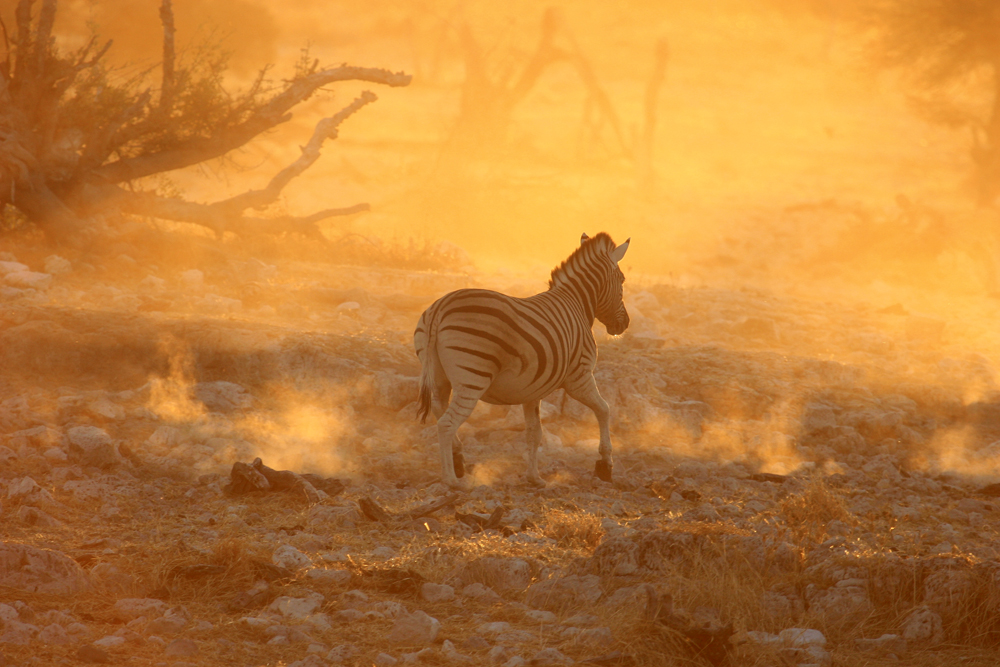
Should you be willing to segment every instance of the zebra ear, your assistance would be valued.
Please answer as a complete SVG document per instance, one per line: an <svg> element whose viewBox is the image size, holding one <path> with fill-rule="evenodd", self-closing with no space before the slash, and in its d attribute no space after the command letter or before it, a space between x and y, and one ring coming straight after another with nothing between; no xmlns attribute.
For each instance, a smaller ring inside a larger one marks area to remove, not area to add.
<svg viewBox="0 0 1000 667"><path fill-rule="evenodd" d="M581 234L581 238L580 241L581 245L585 243L590 237L589 237L585 232Z"/></svg>
<svg viewBox="0 0 1000 667"><path fill-rule="evenodd" d="M630 242L630 238L620 245L611 252L611 256L612 260L616 263L620 262L623 258L628 248Z"/></svg>

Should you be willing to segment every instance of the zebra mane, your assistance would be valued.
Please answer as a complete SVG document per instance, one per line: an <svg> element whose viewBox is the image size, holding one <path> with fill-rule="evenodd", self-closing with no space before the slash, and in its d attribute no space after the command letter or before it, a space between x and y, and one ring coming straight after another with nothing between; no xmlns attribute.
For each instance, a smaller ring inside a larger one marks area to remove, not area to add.
<svg viewBox="0 0 1000 667"><path fill-rule="evenodd" d="M604 232L600 232L594 236L589 238L580 245L570 256L551 272L549 284L549 290L554 287L565 272L566 267L571 266L575 268L584 261L598 252L611 252L616 246L610 235Z"/></svg>

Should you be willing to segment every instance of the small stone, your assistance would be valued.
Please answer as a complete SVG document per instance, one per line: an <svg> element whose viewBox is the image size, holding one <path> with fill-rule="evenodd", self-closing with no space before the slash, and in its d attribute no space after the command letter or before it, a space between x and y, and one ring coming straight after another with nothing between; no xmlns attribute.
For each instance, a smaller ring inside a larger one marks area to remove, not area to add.
<svg viewBox="0 0 1000 667"><path fill-rule="evenodd" d="M197 269L192 269L181 272L180 277L182 282L189 287L201 287L204 283L204 273Z"/></svg>
<svg viewBox="0 0 1000 667"><path fill-rule="evenodd" d="M152 598L128 598L116 601L114 608L117 617L127 622L143 616L154 618L159 617L166 613L169 609L169 605L161 600Z"/></svg>
<svg viewBox="0 0 1000 667"><path fill-rule="evenodd" d="M444 640L441 651L442 655L451 662L465 663L469 663L475 660L470 656L459 653L452 642L449 640Z"/></svg>
<svg viewBox="0 0 1000 667"><path fill-rule="evenodd" d="M378 667L388 667L397 664L399 661L392 656L386 653L380 653L374 658L373 663Z"/></svg>
<svg viewBox="0 0 1000 667"><path fill-rule="evenodd" d="M788 645L795 647L802 647L814 645L819 646L825 646L827 640L822 632L813 629L789 628L778 633L781 640Z"/></svg>
<svg viewBox="0 0 1000 667"><path fill-rule="evenodd" d="M450 601L455 599L455 592L452 586L430 582L425 582L421 588L421 597L428 602L441 602Z"/></svg>
<svg viewBox="0 0 1000 667"><path fill-rule="evenodd" d="M462 595L465 597L491 602L500 600L500 596L492 589L487 587L480 583L473 583L463 588Z"/></svg>
<svg viewBox="0 0 1000 667"><path fill-rule="evenodd" d="M279 613L286 618L297 620L301 620L308 617L321 607L324 601L323 596L317 593L311 592L307 597L297 597L283 596L278 598L269 606L269 610Z"/></svg>
<svg viewBox="0 0 1000 667"><path fill-rule="evenodd" d="M350 583L352 576L351 572L347 570L316 568L312 568L306 572L307 578L319 583L341 586L345 586Z"/></svg>
<svg viewBox="0 0 1000 667"><path fill-rule="evenodd" d="M341 663L346 661L352 657L358 652L355 646L350 644L344 644L334 647L326 656L326 660L333 663Z"/></svg>
<svg viewBox="0 0 1000 667"><path fill-rule="evenodd" d="M440 631L440 622L422 611L418 610L410 614L398 617L396 621L386 638L389 642L397 645L420 646L432 643Z"/></svg>
<svg viewBox="0 0 1000 667"><path fill-rule="evenodd" d="M38 640L47 645L63 645L75 642L62 626L54 623L43 628L37 636Z"/></svg>
<svg viewBox="0 0 1000 667"><path fill-rule="evenodd" d="M486 635L497 635L501 633L508 632L511 630L511 625L506 622L491 622L482 624L477 628L477 632Z"/></svg>
<svg viewBox="0 0 1000 667"><path fill-rule="evenodd" d="M929 646L939 644L944 638L943 624L941 616L926 606L922 606L913 610L904 621L902 627L902 635L904 639Z"/></svg>
<svg viewBox="0 0 1000 667"><path fill-rule="evenodd" d="M93 642L93 645L99 648L104 649L115 648L124 645L126 641L125 638L117 635L109 635Z"/></svg>
<svg viewBox="0 0 1000 667"><path fill-rule="evenodd" d="M462 647L463 649L476 651L489 649L491 646L489 642L479 635L474 635L462 641Z"/></svg>
<svg viewBox="0 0 1000 667"><path fill-rule="evenodd" d="M7 284L13 287L23 289L34 289L40 291L45 291L50 287L53 279L51 274L28 271L19 271L6 274L4 278Z"/></svg>
<svg viewBox="0 0 1000 667"><path fill-rule="evenodd" d="M168 656L185 657L191 657L199 654L199 649L197 643L191 639L183 638L173 640L168 644L164 650L164 655Z"/></svg>
<svg viewBox="0 0 1000 667"><path fill-rule="evenodd" d="M60 275L72 272L72 266L69 261L57 255L50 255L44 259L44 268L47 273L54 275Z"/></svg>
<svg viewBox="0 0 1000 667"><path fill-rule="evenodd" d="M546 648L536 653L530 660L530 664L539 666L548 665L568 665L574 662L572 659L554 648Z"/></svg>
<svg viewBox="0 0 1000 667"><path fill-rule="evenodd" d="M308 555L304 554L292 545L285 544L278 547L274 552L272 556L272 562L276 565L295 571L310 566L312 562Z"/></svg>
<svg viewBox="0 0 1000 667"><path fill-rule="evenodd" d="M92 645L84 645L76 653L76 659L82 662L89 663L95 663L106 664L111 662L110 655L103 650Z"/></svg>

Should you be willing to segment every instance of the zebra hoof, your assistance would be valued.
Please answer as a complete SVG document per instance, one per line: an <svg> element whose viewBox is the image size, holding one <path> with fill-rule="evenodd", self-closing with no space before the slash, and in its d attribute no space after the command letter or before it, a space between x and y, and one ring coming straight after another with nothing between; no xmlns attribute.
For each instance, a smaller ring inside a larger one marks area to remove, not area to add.
<svg viewBox="0 0 1000 667"><path fill-rule="evenodd" d="M466 471L465 469L464 458L461 452L453 452L452 455L455 474L458 479L464 477Z"/></svg>
<svg viewBox="0 0 1000 667"><path fill-rule="evenodd" d="M596 462L595 467L594 475L604 482L612 482L612 466L602 459Z"/></svg>

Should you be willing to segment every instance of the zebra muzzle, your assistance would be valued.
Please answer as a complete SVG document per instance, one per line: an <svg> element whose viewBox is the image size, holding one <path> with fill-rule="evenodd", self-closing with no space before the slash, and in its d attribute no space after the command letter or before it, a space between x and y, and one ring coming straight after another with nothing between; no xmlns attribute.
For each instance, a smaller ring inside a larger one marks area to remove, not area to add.
<svg viewBox="0 0 1000 667"><path fill-rule="evenodd" d="M617 319L614 323L605 325L609 335L616 336L622 334L628 327L630 321L627 313L623 318Z"/></svg>

